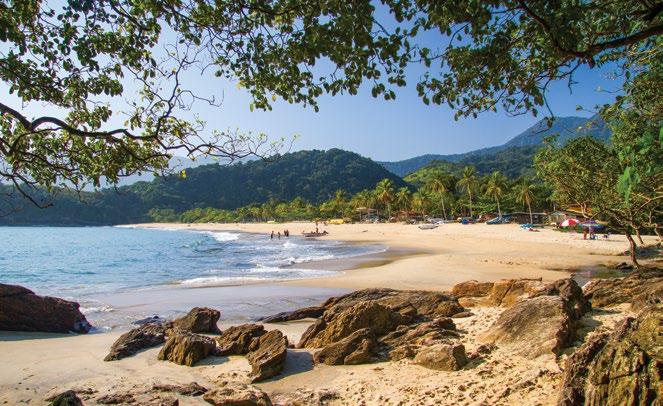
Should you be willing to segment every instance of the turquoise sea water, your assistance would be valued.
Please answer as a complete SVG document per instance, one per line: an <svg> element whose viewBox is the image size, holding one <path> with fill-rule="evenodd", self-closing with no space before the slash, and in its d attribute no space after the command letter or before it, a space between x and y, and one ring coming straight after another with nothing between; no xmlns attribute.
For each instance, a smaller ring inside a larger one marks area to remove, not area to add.
<svg viewBox="0 0 663 406"><path fill-rule="evenodd" d="M175 287L188 288L214 286L242 285L259 282L330 276L335 272L317 269L314 261L351 257L385 250L380 246L361 246L347 245L334 241L321 241L294 237L270 240L269 236L243 233L178 231L113 227L0 227L0 283L23 285L39 294L78 300L86 311L95 303L95 310L110 304L98 301L99 297L141 296L141 292Z"/></svg>

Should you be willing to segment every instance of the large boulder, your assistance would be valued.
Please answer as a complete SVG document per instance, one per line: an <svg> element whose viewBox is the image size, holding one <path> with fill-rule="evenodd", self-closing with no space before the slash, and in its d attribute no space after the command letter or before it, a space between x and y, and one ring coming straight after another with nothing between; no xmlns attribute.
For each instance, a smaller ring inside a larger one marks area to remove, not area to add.
<svg viewBox="0 0 663 406"><path fill-rule="evenodd" d="M84 404L78 396L75 391L71 390L67 390L67 391L54 395L46 399L48 406L83 406Z"/></svg>
<svg viewBox="0 0 663 406"><path fill-rule="evenodd" d="M195 307L186 315L180 318L175 319L172 323L174 328L176 328L193 333L212 334L219 334L220 332L217 323L220 317L220 312L214 309L203 307Z"/></svg>
<svg viewBox="0 0 663 406"><path fill-rule="evenodd" d="M421 349L414 358L415 363L431 369L446 371L455 371L460 369L467 364L468 361L464 346L460 343L441 343Z"/></svg>
<svg viewBox="0 0 663 406"><path fill-rule="evenodd" d="M322 306L312 306L310 307L301 308L291 312L284 312L269 316L257 320L264 323L275 323L282 322L305 319L306 318L317 318L321 316L324 312L326 308Z"/></svg>
<svg viewBox="0 0 663 406"><path fill-rule="evenodd" d="M584 288L585 297L590 301L593 307L607 307L617 305L624 303L631 303L633 310L639 310L645 307L658 304L663 302L663 270L659 269L645 269L634 272L623 278L600 279L592 281Z"/></svg>
<svg viewBox="0 0 663 406"><path fill-rule="evenodd" d="M112 361L121 359L135 354L144 349L154 347L163 344L166 339L167 332L170 327L168 324L154 323L141 325L141 326L121 335L113 344L108 355L104 359L104 361Z"/></svg>
<svg viewBox="0 0 663 406"><path fill-rule="evenodd" d="M183 331L176 331L168 338L158 355L158 360L167 360L175 363L181 365L193 366L197 362L211 355L216 355L216 342L212 338Z"/></svg>
<svg viewBox="0 0 663 406"><path fill-rule="evenodd" d="M223 382L220 386L206 392L202 397L206 402L216 406L271 406L272 402L266 393L253 386L245 384L233 382Z"/></svg>
<svg viewBox="0 0 663 406"><path fill-rule="evenodd" d="M450 318L439 318L432 321L406 326L400 326L394 331L380 338L379 343L381 352L385 353L388 359L395 361L406 358L411 358L415 357L419 350L436 344L447 343L451 340L461 337L456 330L456 326Z"/></svg>
<svg viewBox="0 0 663 406"><path fill-rule="evenodd" d="M589 340L567 360L558 405L563 406L579 405L583 404L612 406L623 405L663 405L663 304L646 308L635 318L629 317L611 334L599 334Z"/></svg>
<svg viewBox="0 0 663 406"><path fill-rule="evenodd" d="M250 350L250 345L254 338L262 336L265 332L263 325L253 324L243 324L245 325L233 326L223 331L219 337L216 337L219 355L246 355Z"/></svg>
<svg viewBox="0 0 663 406"><path fill-rule="evenodd" d="M91 326L79 309L78 303L57 298L37 295L29 289L15 285L0 284L0 331L20 331L62 333L74 332L79 333L89 333Z"/></svg>
<svg viewBox="0 0 663 406"><path fill-rule="evenodd" d="M252 368L252 370L249 376L253 382L257 382L265 380L280 374L284 366L287 354L288 341L281 331L277 330L272 330L253 340L250 346L250 351L247 355L247 359Z"/></svg>
<svg viewBox="0 0 663 406"><path fill-rule="evenodd" d="M517 303L503 312L496 321L480 338L481 342L493 344L511 349L514 353L532 359L545 354L559 354L561 349L570 345L575 335L575 320L564 299L559 296L539 296Z"/></svg>
<svg viewBox="0 0 663 406"><path fill-rule="evenodd" d="M531 295L531 297L544 296L559 296L564 300L567 307L573 314L574 318L578 319L588 312L592 309L590 302L585 297L582 289L575 280L569 278L565 279L561 279L545 285L542 290L538 291Z"/></svg>
<svg viewBox="0 0 663 406"><path fill-rule="evenodd" d="M377 351L377 340L373 332L368 328L363 328L340 340L325 347L320 351L314 354L314 363L323 363L329 365L349 365L367 363L372 361Z"/></svg>
<svg viewBox="0 0 663 406"><path fill-rule="evenodd" d="M538 279L507 279L498 281L491 283L486 283L474 281L465 282L455 285L452 289L452 293L457 297L460 304L465 307L486 306L497 306L508 307L518 302L543 289L544 285L540 278Z"/></svg>
<svg viewBox="0 0 663 406"><path fill-rule="evenodd" d="M356 331L365 328L370 328L378 336L388 333L404 322L404 316L388 307L377 302L372 301L358 303L330 317L329 321L320 319L305 332L298 345L301 348L320 348L338 341L350 335Z"/></svg>

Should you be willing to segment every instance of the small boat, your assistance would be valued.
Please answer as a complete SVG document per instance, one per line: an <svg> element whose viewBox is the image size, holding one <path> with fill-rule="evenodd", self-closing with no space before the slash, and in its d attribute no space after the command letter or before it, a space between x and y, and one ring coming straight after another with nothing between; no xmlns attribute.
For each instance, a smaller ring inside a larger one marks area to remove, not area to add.
<svg viewBox="0 0 663 406"><path fill-rule="evenodd" d="M328 235L328 232L326 231L322 231L324 232L304 232L301 234L305 237L319 237L323 236Z"/></svg>
<svg viewBox="0 0 663 406"><path fill-rule="evenodd" d="M419 225L418 228L424 230L428 230L438 228L438 225L434 224L422 224L424 225Z"/></svg>

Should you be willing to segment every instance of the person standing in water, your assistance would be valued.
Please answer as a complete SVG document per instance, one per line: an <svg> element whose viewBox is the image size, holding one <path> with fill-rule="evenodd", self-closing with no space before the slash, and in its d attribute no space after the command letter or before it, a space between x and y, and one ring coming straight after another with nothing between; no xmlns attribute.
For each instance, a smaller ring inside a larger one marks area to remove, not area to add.
<svg viewBox="0 0 663 406"><path fill-rule="evenodd" d="M273 240L274 236L274 231L273 230L271 231L270 240Z"/></svg>
<svg viewBox="0 0 663 406"><path fill-rule="evenodd" d="M278 239L281 239L281 233L279 230L278 235Z"/></svg>

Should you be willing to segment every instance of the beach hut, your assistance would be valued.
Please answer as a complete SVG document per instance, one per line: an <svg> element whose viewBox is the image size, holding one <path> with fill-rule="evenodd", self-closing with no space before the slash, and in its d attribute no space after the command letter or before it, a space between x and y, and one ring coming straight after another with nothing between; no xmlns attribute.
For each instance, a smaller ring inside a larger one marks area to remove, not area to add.
<svg viewBox="0 0 663 406"><path fill-rule="evenodd" d="M355 209L357 210L356 211L359 215L359 220L360 222L365 221L372 221L377 220L378 216L378 211L375 209L364 207L359 207Z"/></svg>

